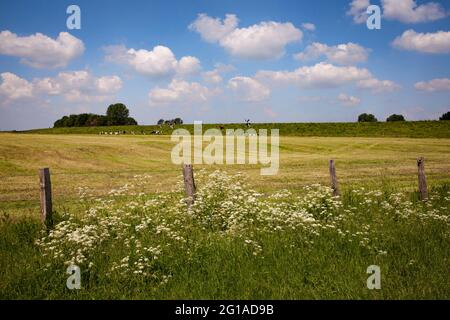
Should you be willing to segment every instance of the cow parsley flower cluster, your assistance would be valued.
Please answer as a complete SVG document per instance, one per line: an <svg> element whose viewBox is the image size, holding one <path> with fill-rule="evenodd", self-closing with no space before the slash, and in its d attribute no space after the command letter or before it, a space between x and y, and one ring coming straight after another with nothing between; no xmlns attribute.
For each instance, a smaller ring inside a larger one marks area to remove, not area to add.
<svg viewBox="0 0 450 320"><path fill-rule="evenodd" d="M141 174L127 185L112 190L106 198L90 198L86 188L80 188L80 200L86 211L80 214L66 212L60 222L35 242L46 259L46 268L75 264L87 272L126 279L139 278L148 279L159 286L167 283L173 275L176 265L171 266L167 261L174 261L184 255L188 260L201 259L200 248L220 239L237 239L255 259L264 257L265 248L261 237L293 232L298 238L285 246L293 249L301 240L305 246L311 246L323 235L330 234L348 244L357 246L380 257L390 254L383 247L377 225L389 219L406 223L419 223L438 222L450 228L450 192L446 194L444 205L434 206L432 193L429 202L415 204L402 193L386 194L378 190L366 190L361 188L348 192L347 198L334 197L330 188L317 184L305 187L300 190L283 190L270 194L263 194L248 187L242 174L230 175L221 171L207 172L199 169L195 177L198 188L194 204L189 207L184 196L183 186L180 182L171 192L148 195L134 191L148 178ZM360 219L369 212L374 216L370 219Z"/></svg>

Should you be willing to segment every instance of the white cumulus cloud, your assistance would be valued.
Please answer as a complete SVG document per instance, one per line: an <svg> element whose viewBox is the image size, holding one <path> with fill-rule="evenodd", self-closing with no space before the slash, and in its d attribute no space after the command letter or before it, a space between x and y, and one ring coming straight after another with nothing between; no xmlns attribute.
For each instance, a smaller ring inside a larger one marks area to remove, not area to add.
<svg viewBox="0 0 450 320"><path fill-rule="evenodd" d="M201 68L200 61L196 57L190 56L185 56L180 59L178 63L177 69L177 73L181 75L188 75L197 73Z"/></svg>
<svg viewBox="0 0 450 320"><path fill-rule="evenodd" d="M447 14L444 8L438 3L434 2L430 2L418 5L416 0L382 0L383 10L383 14L385 18L393 20L397 20L406 23L416 23L433 21L445 18Z"/></svg>
<svg viewBox="0 0 450 320"><path fill-rule="evenodd" d="M141 74L152 77L163 77L172 76L177 74L182 75L186 75L197 72L200 68L200 62L197 58L190 56L183 57L179 60L177 60L171 49L160 45L155 47L151 50L141 49L128 49L124 46L120 45L118 46L111 46L104 48L107 53L106 60L112 62L126 65L130 67L135 71Z"/></svg>
<svg viewBox="0 0 450 320"><path fill-rule="evenodd" d="M329 46L325 44L315 42L307 47L304 51L295 55L294 57L299 60L306 61L311 60L315 60L324 56L329 62L334 63L345 65L351 65L366 62L368 58L370 50L359 45L354 43L341 44L334 46Z"/></svg>
<svg viewBox="0 0 450 320"><path fill-rule="evenodd" d="M36 78L31 81L22 78L12 73L7 72L1 74L2 82L0 85L0 96L3 100L2 104L6 105L18 100L27 99L35 99L38 101L44 98L60 96L68 102L81 102L104 101L110 98L122 88L122 80L117 76L110 76L96 77L87 71L81 70L82 71L60 72L56 77Z"/></svg>
<svg viewBox="0 0 450 320"><path fill-rule="evenodd" d="M228 87L233 90L240 100L247 102L258 102L266 100L270 97L271 92L270 89L258 81L252 78L239 76L240 77L235 77L229 80Z"/></svg>
<svg viewBox="0 0 450 320"><path fill-rule="evenodd" d="M360 99L354 96L350 96L346 94L342 93L340 95L339 93L338 99L341 104L345 106L351 107L359 105L361 101Z"/></svg>
<svg viewBox="0 0 450 320"><path fill-rule="evenodd" d="M66 101L75 102L105 101L122 88L122 80L117 76L110 76L96 77L89 72L84 70L79 71L61 72L55 77L50 78L34 79L33 83L36 93L41 94L45 94L51 96L62 96Z"/></svg>
<svg viewBox="0 0 450 320"><path fill-rule="evenodd" d="M238 22L236 15L226 15L225 20L215 19L201 13L194 22L188 28L199 33L207 42L217 42L227 51L232 55L242 58L251 59L272 59L281 57L285 52L285 48L288 44L302 40L303 33L291 23L282 23L270 21L257 24L243 28L237 28Z"/></svg>
<svg viewBox="0 0 450 320"><path fill-rule="evenodd" d="M303 29L307 31L314 31L316 30L316 26L312 23L303 23L302 26Z"/></svg>
<svg viewBox="0 0 450 320"><path fill-rule="evenodd" d="M33 35L21 37L7 30L0 32L0 54L19 57L21 62L35 68L55 68L67 66L70 61L80 56L84 51L84 45L82 41L66 32L61 32L55 40L41 33L37 33Z"/></svg>
<svg viewBox="0 0 450 320"><path fill-rule="evenodd" d="M347 15L352 16L354 22L358 24L365 23L367 20L368 16L366 12L368 7L370 6L370 1L368 0L353 0L351 1L349 10L347 11Z"/></svg>
<svg viewBox="0 0 450 320"><path fill-rule="evenodd" d="M238 20L235 14L227 14L223 21L219 18L212 18L205 14L199 14L197 18L193 23L188 26L190 30L198 32L205 41L212 43L216 42L224 38L228 34L237 28L238 24Z"/></svg>
<svg viewBox="0 0 450 320"><path fill-rule="evenodd" d="M407 30L400 36L395 39L392 44L395 48L400 49L411 51L415 51L423 53L437 54L444 53L450 53L450 31L440 31L433 33L418 33L413 30Z"/></svg>
<svg viewBox="0 0 450 320"><path fill-rule="evenodd" d="M218 62L213 70L207 71L203 73L203 77L204 81L210 84L217 84L221 83L223 80L222 74L235 70L235 68L231 65L227 65L219 63Z"/></svg>
<svg viewBox="0 0 450 320"><path fill-rule="evenodd" d="M307 66L301 67L293 71L259 71L256 75L256 79L264 83L287 85L294 85L306 88L333 88L343 86L349 84L355 84L360 88L370 90L375 93L386 92L397 90L399 86L393 82L388 80L382 80L376 79L366 68L359 68L352 66L336 66L325 62L321 62L313 66Z"/></svg>
<svg viewBox="0 0 450 320"><path fill-rule="evenodd" d="M355 67L341 67L332 65L332 64L322 62L312 66L307 66L301 67L293 71L259 71L256 76L257 80L271 81L269 82L284 84L292 84L304 87L337 87L342 85L360 80L371 78L370 72L366 69L362 69Z"/></svg>
<svg viewBox="0 0 450 320"><path fill-rule="evenodd" d="M0 74L2 80L0 86L0 94L1 100L0 105L6 105L15 101L25 100L33 96L33 84L26 80L21 78L14 74L9 72L5 72Z"/></svg>
<svg viewBox="0 0 450 320"><path fill-rule="evenodd" d="M189 82L177 79L173 79L167 88L163 88L157 87L152 89L149 93L149 97L150 105L166 104L183 102L187 103L196 102L206 102L209 97L213 94L208 88L196 82Z"/></svg>
<svg viewBox="0 0 450 320"><path fill-rule="evenodd" d="M106 76L98 78L95 82L95 86L101 94L102 93L107 93L118 92L122 87L122 81L120 77L115 75L113 76Z"/></svg>
<svg viewBox="0 0 450 320"><path fill-rule="evenodd" d="M405 23L417 23L435 21L446 17L448 14L441 4L434 2L429 2L419 5L418 5L416 0L382 0L381 2L383 9L383 17L390 20L396 20ZM347 11L347 15L352 16L355 23L359 24L366 23L368 16L366 12L368 7L371 5L370 0L352 0L349 10Z"/></svg>
<svg viewBox="0 0 450 320"><path fill-rule="evenodd" d="M446 78L437 78L439 79L434 79L427 82L422 81L415 84L415 88L418 90L431 92L442 91L450 91L450 79Z"/></svg>
<svg viewBox="0 0 450 320"><path fill-rule="evenodd" d="M381 80L371 77L371 78L358 81L357 86L357 87L370 90L375 93L385 93L392 92L396 91L400 89L400 85L399 85L394 82L390 80Z"/></svg>

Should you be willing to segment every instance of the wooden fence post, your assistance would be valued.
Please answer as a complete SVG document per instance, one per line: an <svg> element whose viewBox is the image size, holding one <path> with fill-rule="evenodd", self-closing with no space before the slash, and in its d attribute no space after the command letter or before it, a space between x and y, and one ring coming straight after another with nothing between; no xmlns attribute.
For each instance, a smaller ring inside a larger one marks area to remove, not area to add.
<svg viewBox="0 0 450 320"><path fill-rule="evenodd" d="M196 188L194 179L193 168L191 164L183 164L183 173L185 190L187 198L187 203L190 208L193 203L194 203L195 199Z"/></svg>
<svg viewBox="0 0 450 320"><path fill-rule="evenodd" d="M424 159L425 158L421 157L417 159L418 170L418 174L419 192L420 200L426 200L428 199L428 195L426 178L424 164Z"/></svg>
<svg viewBox="0 0 450 320"><path fill-rule="evenodd" d="M52 202L51 185L50 172L49 168L39 169L40 189L40 199L41 215L41 219L44 225L48 227L52 227L53 222L52 215Z"/></svg>
<svg viewBox="0 0 450 320"><path fill-rule="evenodd" d="M333 196L339 196L340 194L339 186L338 181L336 176L336 172L334 160L330 160L329 163L329 168L331 180L331 187L333 191Z"/></svg>

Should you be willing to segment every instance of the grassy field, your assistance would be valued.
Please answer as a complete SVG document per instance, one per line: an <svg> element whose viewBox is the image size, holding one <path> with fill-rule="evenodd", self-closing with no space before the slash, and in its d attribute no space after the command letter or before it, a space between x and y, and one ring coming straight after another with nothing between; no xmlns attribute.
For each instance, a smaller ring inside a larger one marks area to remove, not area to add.
<svg viewBox="0 0 450 320"><path fill-rule="evenodd" d="M447 127L441 126L440 132L423 139L383 137L336 137L294 137L287 134L281 138L279 175L265 177L259 176L259 166L195 166L198 196L195 206L188 210L183 201L180 167L170 163L170 151L174 144L168 136L108 136L65 134L0 134L0 270L0 298L77 299L123 298L148 299L314 299L332 298L371 299L429 298L448 299L450 290L449 266L450 228L450 141ZM37 170L41 167L51 167L56 225L51 233L44 232L38 220L39 214ZM419 155L424 157L431 197L428 202L418 201L416 159ZM82 290L66 290L66 266L74 262L82 269ZM325 186L329 184L328 161L335 158L338 177L343 191L342 197L334 198ZM366 268L371 265L380 265L382 274L382 290L368 290Z"/></svg>
<svg viewBox="0 0 450 320"><path fill-rule="evenodd" d="M170 152L174 144L168 136L100 136L0 134L0 175L2 182L0 189L0 207L37 205L37 169L50 166L56 203L62 203L78 197L78 187L88 188L90 193L97 196L106 195L110 190L125 184L136 174L148 174L146 192L170 191L171 186L178 181L181 169L170 162ZM282 137L280 145L280 169L278 175L264 177L260 175L259 166L239 165L221 167L233 173L243 170L250 178L250 185L259 190L278 190L283 187L295 191L305 185L317 182L328 184L328 159L335 159L338 176L343 188L360 185L380 187L386 184L411 190L416 186L416 158L423 155L426 159L426 169L430 185L450 182L449 139L364 138Z"/></svg>
<svg viewBox="0 0 450 320"><path fill-rule="evenodd" d="M262 129L279 129L282 136L301 136L312 137L316 136L327 137L394 137L417 138L450 138L450 121L410 121L406 122L388 122L366 123L276 123L252 124L252 128L257 130ZM22 133L53 134L97 134L101 132L106 132L125 131L128 133L142 134L144 133L149 134L153 131L161 131L162 134L171 134L172 130L167 126L159 127L154 125L152 126L128 126L104 127L57 128L40 129L25 131ZM212 128L219 128L222 126L227 129L236 129L240 128L245 129L246 127L241 124L203 124L204 130ZM175 127L187 129L193 134L193 125L183 125Z"/></svg>

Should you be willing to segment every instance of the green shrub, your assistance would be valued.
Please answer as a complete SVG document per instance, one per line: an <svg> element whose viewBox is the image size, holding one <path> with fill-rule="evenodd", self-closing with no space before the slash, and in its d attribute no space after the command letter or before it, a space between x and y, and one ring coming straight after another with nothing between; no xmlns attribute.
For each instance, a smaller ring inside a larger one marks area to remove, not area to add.
<svg viewBox="0 0 450 320"><path fill-rule="evenodd" d="M358 122L376 122L378 121L376 117L372 114L362 113L364 114L359 115L358 120Z"/></svg>
<svg viewBox="0 0 450 320"><path fill-rule="evenodd" d="M446 113L441 116L440 119L441 121L445 121L450 120L450 111Z"/></svg>
<svg viewBox="0 0 450 320"><path fill-rule="evenodd" d="M405 119L403 115L400 115L394 114L390 116L385 120L388 122L396 122L405 121Z"/></svg>

